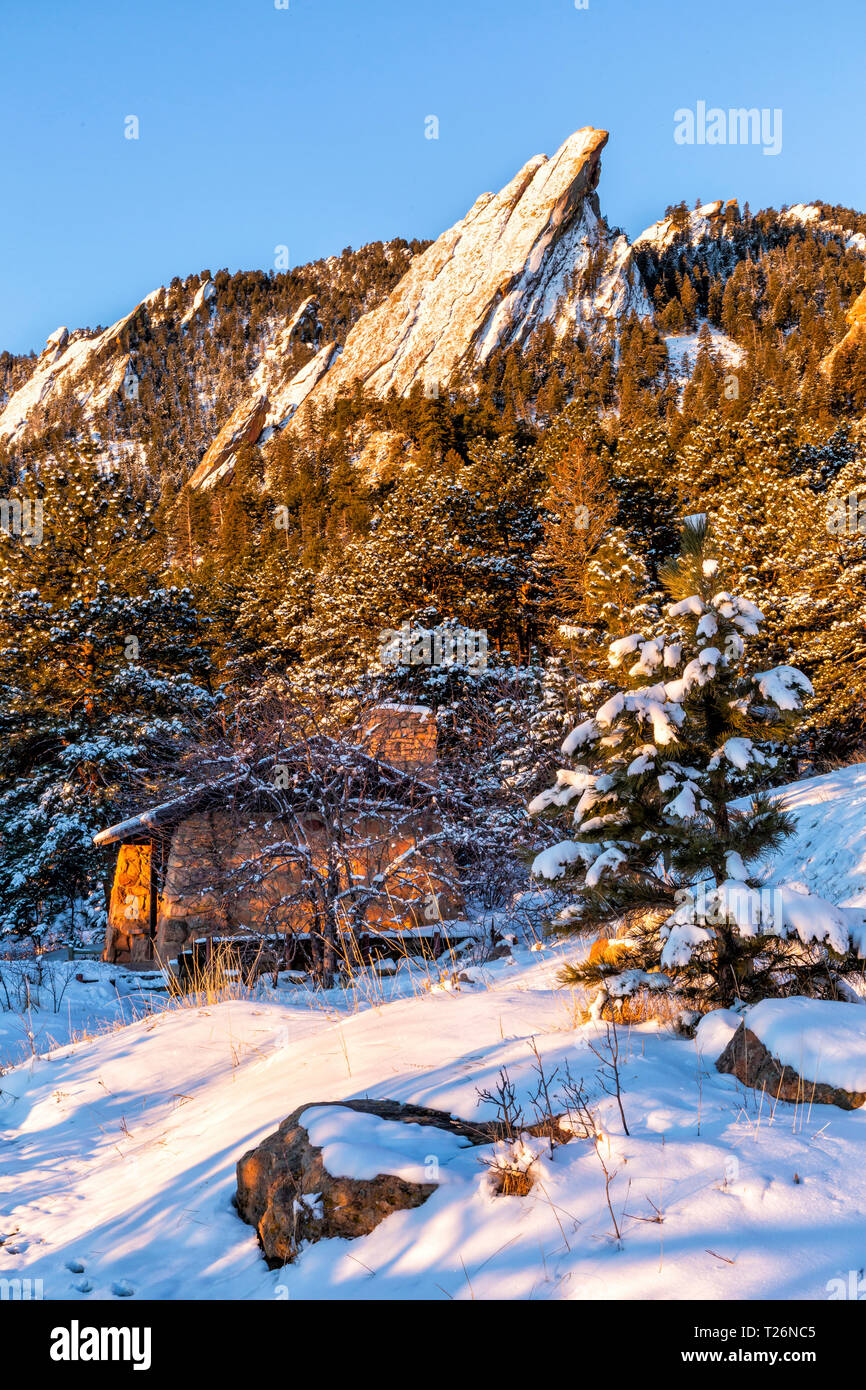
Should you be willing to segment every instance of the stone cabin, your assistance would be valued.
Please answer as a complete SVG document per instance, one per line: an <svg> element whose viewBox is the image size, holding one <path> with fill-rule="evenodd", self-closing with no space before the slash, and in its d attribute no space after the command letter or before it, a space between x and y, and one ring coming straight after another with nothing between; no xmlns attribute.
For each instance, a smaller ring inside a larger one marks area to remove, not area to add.
<svg viewBox="0 0 866 1390"><path fill-rule="evenodd" d="M417 847L438 829L436 775L437 736L434 712L422 707L380 705L364 723L357 750L365 781L357 812L349 805L338 845L315 808L289 791L277 799L267 796L277 774L291 780L279 753L240 773L231 773L98 833L96 845L118 845L103 959L124 964L168 963L197 940L241 934L291 938L316 936L322 918L309 880L337 863L341 886L359 884L353 920L339 921L339 933L436 933L442 924L464 915L454 862L444 846ZM327 746L317 756L330 757Z"/></svg>

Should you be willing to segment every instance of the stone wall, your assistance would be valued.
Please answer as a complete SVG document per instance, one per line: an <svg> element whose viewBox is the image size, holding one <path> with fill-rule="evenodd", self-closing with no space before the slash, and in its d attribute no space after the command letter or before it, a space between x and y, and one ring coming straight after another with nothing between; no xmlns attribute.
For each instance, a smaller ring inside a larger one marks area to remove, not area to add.
<svg viewBox="0 0 866 1390"><path fill-rule="evenodd" d="M299 889L301 870L288 850L274 849L282 843L294 844L293 833L288 827L259 814L244 817L242 823L228 811L194 813L174 830L159 907L156 948L159 959L170 959L195 937L243 932L309 932L317 929L313 903ZM404 930L462 916L463 900L443 882L455 874L450 855L438 848L435 854L424 855L393 883L387 899L369 903L360 926L373 930ZM431 818L418 814L397 833L389 822L369 817L352 825L354 837L369 842L362 853L348 856L348 865L354 877L369 882L435 826ZM327 840L312 816L304 822L304 832L314 864L321 869L327 864Z"/></svg>
<svg viewBox="0 0 866 1390"><path fill-rule="evenodd" d="M404 771L420 773L434 768L437 751L437 730L436 721L432 711L423 707L395 706L385 704L377 707L371 716L364 730L364 749L371 755Z"/></svg>
<svg viewBox="0 0 866 1390"><path fill-rule="evenodd" d="M110 902L106 939L106 959L122 961L142 961L152 958L152 945L150 934L150 892L151 846L147 844L120 844Z"/></svg>

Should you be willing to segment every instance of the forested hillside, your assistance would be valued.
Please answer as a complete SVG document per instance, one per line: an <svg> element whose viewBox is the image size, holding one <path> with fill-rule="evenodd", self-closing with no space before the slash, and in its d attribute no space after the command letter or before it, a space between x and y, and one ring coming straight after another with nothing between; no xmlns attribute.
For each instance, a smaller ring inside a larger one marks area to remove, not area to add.
<svg viewBox="0 0 866 1390"><path fill-rule="evenodd" d="M317 322L290 343L285 375L300 370L326 338L342 343L355 322L391 292L424 243L382 242L284 273L208 273L172 284L135 313L101 351L137 377L137 395L114 389L94 408L70 388L56 389L3 444L4 495L42 502L44 542L33 546L8 526L0 533L1 883L6 928L101 920L103 862L90 841L107 818L155 801L278 725L281 700L345 722L372 697L432 702L463 769L496 808L482 834L504 854L525 833L512 806L541 785L569 720L606 681L606 645L657 613L660 567L677 552L683 516L704 512L729 584L761 606L760 660L799 666L815 685L805 726L772 775L778 781L800 762L847 757L863 745L866 704L866 517L862 414L866 408L866 353L857 304L864 283L863 214L824 205L754 214L731 204L673 208L629 250L628 284L642 283L652 313L625 312L565 334L550 320L439 388L376 397L359 386L290 427L241 443L223 477L204 490L187 483L279 328L313 295ZM385 635L407 625L413 634L451 627L486 633L486 660L472 664L381 660ZM597 243L563 293L593 293L619 235L600 220ZM37 371L36 360L3 355L3 403ZM87 369L95 381L105 365L98 353Z"/></svg>

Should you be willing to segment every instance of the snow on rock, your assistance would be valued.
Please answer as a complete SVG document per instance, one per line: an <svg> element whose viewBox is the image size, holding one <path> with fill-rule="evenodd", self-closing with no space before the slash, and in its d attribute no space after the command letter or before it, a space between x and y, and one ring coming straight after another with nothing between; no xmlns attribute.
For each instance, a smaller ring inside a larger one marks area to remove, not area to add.
<svg viewBox="0 0 866 1390"><path fill-rule="evenodd" d="M272 390L271 405L268 416L268 425L270 429L279 428L292 418L295 412L324 376L340 354L340 349L336 341L331 341L326 344L286 382Z"/></svg>
<svg viewBox="0 0 866 1390"><path fill-rule="evenodd" d="M139 317L158 323L164 315L165 288L160 286L148 294L129 312L108 328L96 333L59 327L49 337L27 381L11 395L0 413L0 438L16 442L41 406L45 406L62 391L71 390L73 398L88 418L122 388L129 363L129 354L120 350L120 340L125 330ZM179 322L182 327L191 321L197 309L213 297L216 287L208 280L198 288L190 306Z"/></svg>
<svg viewBox="0 0 866 1390"><path fill-rule="evenodd" d="M842 241L846 249L866 255L866 235L861 232L853 232L848 228L824 218L820 206L813 204L795 204L782 214L782 221L793 222L826 235L838 236Z"/></svg>
<svg viewBox="0 0 866 1390"><path fill-rule="evenodd" d="M709 1062L714 1062L719 1057L742 1022L742 1016L732 1009L717 1009L709 1012L702 1017L695 1034L695 1044L697 1052Z"/></svg>
<svg viewBox="0 0 866 1390"><path fill-rule="evenodd" d="M819 1000L796 996L786 999L768 999L749 1007L741 1020L773 1057L805 1079L849 1092L866 1092L866 1009L862 1004Z"/></svg>
<svg viewBox="0 0 866 1390"><path fill-rule="evenodd" d="M190 307L180 320L181 326L185 326L192 320L203 304L207 303L216 295L216 288L213 282L209 280L202 283L196 293Z"/></svg>
<svg viewBox="0 0 866 1390"><path fill-rule="evenodd" d="M371 1180L383 1172L419 1184L430 1180L428 1159L435 1138L437 1165L445 1164L467 1147L467 1139L441 1130L432 1135L428 1126L383 1119L375 1115L332 1105L309 1108L301 1114L299 1122L306 1130L311 1143L322 1150L322 1158L326 1171L334 1177L346 1177L358 1180Z"/></svg>
<svg viewBox="0 0 866 1390"><path fill-rule="evenodd" d="M94 375L93 369L96 358L117 342L126 327L140 311L149 309L163 290L157 289L150 294L128 314L100 333L88 334L80 331L70 334L66 327L57 329L49 338L28 380L12 394L0 413L0 439L17 440L23 432L33 411L62 389L75 386L74 394L78 404L92 408L104 404L112 393L120 388L126 366L126 355L111 357L99 367Z"/></svg>
<svg viewBox="0 0 866 1390"><path fill-rule="evenodd" d="M737 213L736 200L717 200L688 212L685 224L679 227L674 217L665 217L650 226L636 238L633 244L634 250L648 249L658 252L666 251L680 237L683 241L693 245L706 238L716 236L722 229L727 215Z"/></svg>
<svg viewBox="0 0 866 1390"><path fill-rule="evenodd" d="M265 442L275 430L283 427L322 378L339 355L340 349L335 341L330 341L316 351L321 332L318 300L312 295L304 299L285 326L275 335L263 353L261 362L246 384L243 397L211 443L190 479L191 487L207 490L232 470L238 448L244 443ZM287 374L287 361L297 343L305 344L313 354L296 372Z"/></svg>

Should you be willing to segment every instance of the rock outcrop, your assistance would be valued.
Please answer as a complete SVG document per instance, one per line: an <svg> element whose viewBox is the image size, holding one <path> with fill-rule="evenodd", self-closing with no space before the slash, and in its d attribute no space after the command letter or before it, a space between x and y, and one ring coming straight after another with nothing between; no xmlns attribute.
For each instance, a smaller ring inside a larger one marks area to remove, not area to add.
<svg viewBox="0 0 866 1390"><path fill-rule="evenodd" d="M660 253L670 248L679 237L690 245L695 245L703 239L716 237L741 221L739 207L735 198L726 201L718 200L699 206L683 216L666 216L650 226L635 239L632 247L636 251L646 249Z"/></svg>
<svg viewBox="0 0 866 1390"><path fill-rule="evenodd" d="M160 288L150 294L128 314L100 333L71 332L65 327L57 329L48 339L27 381L11 395L0 412L0 439L15 441L20 438L38 410L61 392L68 389L87 414L106 402L112 394L121 391L128 363L128 354L121 349L120 340L125 330L139 314L151 312L164 291Z"/></svg>
<svg viewBox="0 0 866 1390"><path fill-rule="evenodd" d="M314 1103L298 1107L274 1132L240 1159L237 1166L236 1208L242 1219L255 1227L265 1257L272 1268L295 1260L303 1243L334 1237L353 1238L368 1234L392 1212L422 1205L436 1189L437 1181L415 1181L389 1171L366 1177L340 1176L328 1171L322 1147L313 1143L302 1120L312 1114L319 1115L325 1107ZM443 1112L388 1100L350 1100L326 1103L328 1109L342 1109L378 1118L393 1126L408 1125L427 1127L448 1136L451 1153L457 1140L464 1146L492 1143L498 1135L490 1122L469 1123ZM381 1147L382 1162L387 1166L387 1148ZM422 1145L435 1151L433 1137ZM395 1166L404 1167L397 1148Z"/></svg>
<svg viewBox="0 0 866 1390"><path fill-rule="evenodd" d="M570 137L552 158L535 155L499 194L484 193L463 218L414 259L405 275L384 301L357 321L342 346L330 342L293 374L285 367L297 332L296 322L310 313L308 300L285 330L277 334L248 385L246 397L212 443L191 480L193 486L207 488L230 470L238 442L254 437L264 443L274 430L308 421L310 407L326 407L358 386L371 395L405 394L416 384L435 395L459 373L468 378L499 347L523 343L541 323L551 322L558 336L592 330L632 312L649 316L650 305L626 236L611 237L600 215L596 191L607 133L586 127Z"/></svg>
<svg viewBox="0 0 866 1390"><path fill-rule="evenodd" d="M846 319L848 330L845 335L823 359L820 364L820 371L829 378L832 373L833 367L840 354L846 354L850 349L866 343L866 289L858 295L846 313Z"/></svg>
<svg viewBox="0 0 866 1390"><path fill-rule="evenodd" d="M309 296L299 307L284 328L279 331L264 352L259 366L247 382L243 398L210 445L190 479L192 488L207 490L232 470L237 451L243 443L265 442L275 430L283 427L329 369L339 350L333 340L318 349L321 327L318 318L319 305L314 296ZM294 373L289 364L296 363L298 349L315 353Z"/></svg>
<svg viewBox="0 0 866 1390"><path fill-rule="evenodd" d="M523 342L542 322L550 321L560 334L632 311L651 312L625 236L608 240L595 193L607 132L585 127L570 137L552 158L537 154L498 194L484 193L465 216L415 259L401 281L382 304L361 318L350 332L338 360L307 399L320 407L360 384L370 394L407 393L417 382L432 392L450 381L459 369L470 370L484 362L497 347ZM595 259L592 277L580 277Z"/></svg>
<svg viewBox="0 0 866 1390"><path fill-rule="evenodd" d="M773 1057L764 1044L745 1024L741 1023L716 1062L716 1069L722 1073L733 1074L745 1085L757 1090L764 1090L769 1101L780 1100L809 1105L816 1104L832 1104L848 1110L861 1107L866 1101L866 1093L853 1092L824 1083L817 1083L800 1075L792 1068Z"/></svg>
<svg viewBox="0 0 866 1390"><path fill-rule="evenodd" d="M234 410L205 453L201 461L190 477L190 486L194 488L208 488L231 470L238 450L245 443L254 444L262 433L269 409L268 397L264 394L257 394L249 401L244 401Z"/></svg>

